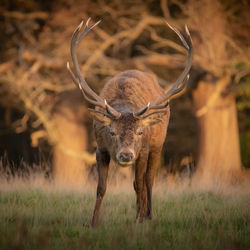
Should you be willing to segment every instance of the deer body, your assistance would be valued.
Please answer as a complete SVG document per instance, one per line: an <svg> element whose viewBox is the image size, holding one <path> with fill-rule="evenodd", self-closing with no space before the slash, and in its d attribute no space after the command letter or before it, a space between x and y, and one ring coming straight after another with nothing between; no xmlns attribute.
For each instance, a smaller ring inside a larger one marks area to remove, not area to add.
<svg viewBox="0 0 250 250"><path fill-rule="evenodd" d="M106 99L109 104L122 114L120 120L110 125L118 137L115 144L112 140L112 136L110 136L110 128L94 120L94 125L97 143L98 147L97 152L97 159L99 178L97 193L97 200L92 223L93 227L97 225L100 205L106 190L109 162L111 158L120 166L129 166L134 165L135 169L135 177L134 186L137 196L137 220L141 221L145 218L151 218L151 205L152 187L156 169L159 163L162 146L164 142L166 134L170 112L168 105L166 108L160 122L152 126L144 127L142 135L138 135L136 131L141 128L140 121L133 116L133 112L144 106L148 103L161 96L164 92L157 82L157 78L152 74L142 72L134 70L126 71L111 79L105 86L99 95ZM134 155L132 163L124 164L120 164L118 155L122 152L128 152Z"/></svg>
<svg viewBox="0 0 250 250"><path fill-rule="evenodd" d="M73 80L79 87L82 91L84 97L87 101L95 106L95 109L88 109L93 118L97 144L96 156L98 173L98 181L96 202L93 215L92 222L93 227L97 226L100 207L106 191L109 164L111 159L122 167L128 167L133 165L135 168L135 174L134 187L137 199L137 208L136 221L141 222L152 217L152 188L156 169L159 163L162 148L166 135L170 113L169 102L170 97L182 91L186 84L193 56L192 42L187 26L186 31L187 41L179 31L169 25L169 26L179 37L188 52L188 61L184 70L172 87L167 93L160 87L154 74L133 70L126 71L112 78L104 87L99 96L89 87L80 71L76 55L76 47L89 30L96 26L99 22L90 27L88 26L89 20L88 20L83 31L78 35L83 23L79 25L73 34L71 42L71 54L76 76L67 63L67 66Z"/></svg>

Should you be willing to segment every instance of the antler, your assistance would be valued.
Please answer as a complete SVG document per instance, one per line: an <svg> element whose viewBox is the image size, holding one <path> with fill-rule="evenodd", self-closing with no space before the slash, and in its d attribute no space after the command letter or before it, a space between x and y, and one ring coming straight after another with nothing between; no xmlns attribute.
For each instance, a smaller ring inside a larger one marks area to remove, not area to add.
<svg viewBox="0 0 250 250"><path fill-rule="evenodd" d="M189 31L186 25L185 26L185 37L186 35L187 39L186 41L185 39L181 33L175 28L171 26L168 22L165 23L177 34L185 48L188 52L188 57L186 65L184 70L173 85L173 87L166 93L158 99L152 102L147 104L148 105L135 112L134 113L134 117L138 117L147 112L148 110L153 109L162 109L167 107L169 103L170 98L180 92L184 89L189 78L189 72L192 64L193 56L193 48L191 36ZM161 104L165 102L167 103L163 104Z"/></svg>
<svg viewBox="0 0 250 250"><path fill-rule="evenodd" d="M121 113L117 111L108 104L106 100L99 96L89 87L82 74L79 67L78 60L76 54L76 50L78 45L83 37L92 29L100 23L100 21L96 22L93 26L88 26L88 25L90 21L90 17L87 21L83 30L79 36L79 31L81 30L83 23L83 21L81 22L74 32L71 41L71 48L70 46L72 60L76 76L73 72L70 67L69 62L67 62L67 67L74 82L81 90L85 99L90 103L96 106L98 106L105 109L107 113L113 117L113 118L117 119L120 117Z"/></svg>

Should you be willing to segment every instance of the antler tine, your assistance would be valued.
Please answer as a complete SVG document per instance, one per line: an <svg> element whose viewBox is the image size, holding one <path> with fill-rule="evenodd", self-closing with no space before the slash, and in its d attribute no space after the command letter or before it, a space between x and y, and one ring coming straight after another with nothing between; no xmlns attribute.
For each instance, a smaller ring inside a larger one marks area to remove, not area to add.
<svg viewBox="0 0 250 250"><path fill-rule="evenodd" d="M164 104L160 105L154 105L150 103L146 104L148 105L138 111L134 113L134 117L138 117L142 115L148 111L152 109L157 109L157 110L166 108L169 104L169 100L166 100L168 101ZM184 89L189 78L189 76L188 74L186 78L182 84L182 86L175 90L173 90L173 94L176 94Z"/></svg>
<svg viewBox="0 0 250 250"><path fill-rule="evenodd" d="M189 49L189 47L183 36L176 28L172 26L165 20L165 22L171 30L173 30L178 36L182 42L184 46L188 51ZM185 25L185 32L187 28L187 25ZM188 32L189 36L190 36L189 30Z"/></svg>
<svg viewBox="0 0 250 250"><path fill-rule="evenodd" d="M150 109L150 101L147 105L147 106L144 107L136 112L133 113L134 117L136 117L140 116L145 113Z"/></svg>
<svg viewBox="0 0 250 250"><path fill-rule="evenodd" d="M188 74L184 80L175 87L177 88L172 88L166 93L166 97L164 98L168 98L179 93L180 92L186 87L186 83L188 82L189 78L190 75Z"/></svg>
<svg viewBox="0 0 250 250"><path fill-rule="evenodd" d="M168 106L169 99L173 96L182 91L186 86L187 82L189 78L189 72L192 64L193 56L193 48L191 36L187 26L185 24L185 34L187 38L187 41L184 37L177 29L173 27L166 21L166 23L169 27L171 29L177 34L186 50L188 51L188 57L186 65L183 71L176 81L173 85L171 89L161 97L158 99L152 102L138 111L133 113L135 117L136 117L140 116L146 112L151 109L162 109ZM161 103L166 102L165 105Z"/></svg>
<svg viewBox="0 0 250 250"><path fill-rule="evenodd" d="M121 114L104 101L105 100L99 96L89 87L82 74L79 67L78 60L76 54L77 45L78 45L83 37L92 29L99 24L101 20L97 22L91 26L89 26L90 19L90 17L87 21L83 30L79 36L79 33L82 27L83 23L83 21L81 22L75 30L72 36L71 43L70 52L71 50L71 55L76 75L74 75L74 74L70 68L69 63L67 63L67 68L69 71L72 78L75 83L82 91L84 98L93 105L101 107L107 110L107 112L115 118L119 118ZM91 100L88 96L92 97L95 100Z"/></svg>
<svg viewBox="0 0 250 250"><path fill-rule="evenodd" d="M77 45L78 45L81 40L87 33L101 22L101 20L100 20L91 26L88 26L89 22L90 22L91 18L88 18L88 19L85 25L84 29L76 41ZM81 22L80 26L81 24L81 26L79 30L81 29L82 25L83 22Z"/></svg>

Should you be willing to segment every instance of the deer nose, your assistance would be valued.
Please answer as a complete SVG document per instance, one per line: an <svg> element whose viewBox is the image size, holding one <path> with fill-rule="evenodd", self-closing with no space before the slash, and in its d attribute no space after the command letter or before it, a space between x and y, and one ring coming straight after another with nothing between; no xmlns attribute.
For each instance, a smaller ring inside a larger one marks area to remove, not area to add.
<svg viewBox="0 0 250 250"><path fill-rule="evenodd" d="M117 155L117 159L119 163L128 163L132 162L132 161L134 158L134 154L131 152L119 152Z"/></svg>

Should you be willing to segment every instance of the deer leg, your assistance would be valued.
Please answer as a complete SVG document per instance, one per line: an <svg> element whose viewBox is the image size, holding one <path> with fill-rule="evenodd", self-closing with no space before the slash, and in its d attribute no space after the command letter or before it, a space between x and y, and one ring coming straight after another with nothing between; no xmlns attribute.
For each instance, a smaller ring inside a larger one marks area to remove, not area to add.
<svg viewBox="0 0 250 250"><path fill-rule="evenodd" d="M139 158L135 167L135 175L134 188L136 193L137 199L137 206L136 223L141 222L142 222L146 215L147 203L146 187L145 178L145 174L147 163L147 156L146 158L145 155L143 157L139 157Z"/></svg>
<svg viewBox="0 0 250 250"><path fill-rule="evenodd" d="M159 151L150 152L149 155L148 164L146 173L145 177L146 181L147 197L147 213L146 218L148 219L152 219L152 190L155 174L160 161L161 151L162 150L157 150Z"/></svg>
<svg viewBox="0 0 250 250"><path fill-rule="evenodd" d="M107 181L108 173L110 158L109 154L106 152L102 152L98 150L97 149L96 156L98 172L98 180L97 193L95 206L92 219L92 227L96 227L98 223L99 213L102 201L106 191Z"/></svg>

